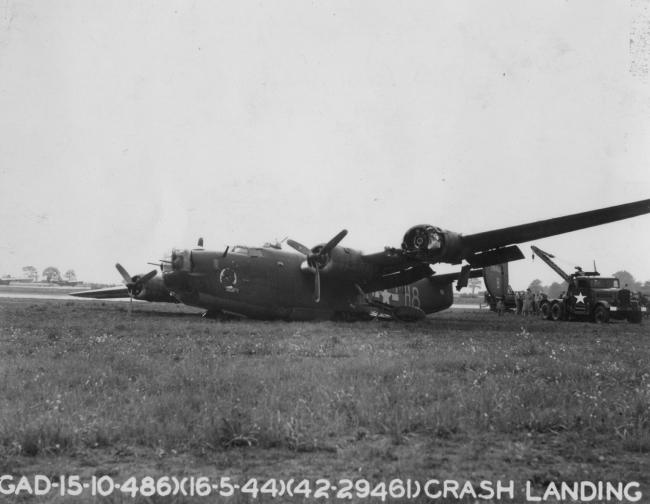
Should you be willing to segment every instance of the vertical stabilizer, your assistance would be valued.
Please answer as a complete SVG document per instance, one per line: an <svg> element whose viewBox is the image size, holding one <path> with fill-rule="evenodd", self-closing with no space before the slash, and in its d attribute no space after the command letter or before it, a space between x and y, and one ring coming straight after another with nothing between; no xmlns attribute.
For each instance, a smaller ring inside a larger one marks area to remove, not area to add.
<svg viewBox="0 0 650 504"><path fill-rule="evenodd" d="M485 285L488 292L494 299L499 298L505 299L508 292L509 281L508 274L508 263L504 263L498 265L488 266L483 269L483 276Z"/></svg>
<svg viewBox="0 0 650 504"><path fill-rule="evenodd" d="M486 302L494 312L496 309L497 301L500 297L503 300L505 308L508 309L516 307L516 302L514 293L509 285L508 268L508 262L483 268L483 277L487 292L485 295Z"/></svg>

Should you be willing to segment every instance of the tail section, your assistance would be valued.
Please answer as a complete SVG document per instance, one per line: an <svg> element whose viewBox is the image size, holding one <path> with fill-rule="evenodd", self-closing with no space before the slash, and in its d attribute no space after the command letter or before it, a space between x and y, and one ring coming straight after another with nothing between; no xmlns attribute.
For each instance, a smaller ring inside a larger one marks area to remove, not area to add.
<svg viewBox="0 0 650 504"><path fill-rule="evenodd" d="M490 266L483 268L483 277L486 288L489 294L494 298L501 297L505 298L507 292L507 288L509 284L508 269L508 263L501 264Z"/></svg>
<svg viewBox="0 0 650 504"><path fill-rule="evenodd" d="M514 293L510 287L509 283L508 268L508 262L496 265L490 266L483 268L483 277L487 292L485 296L486 301L492 310L496 310L497 299L502 299L506 308L511 308L516 306Z"/></svg>

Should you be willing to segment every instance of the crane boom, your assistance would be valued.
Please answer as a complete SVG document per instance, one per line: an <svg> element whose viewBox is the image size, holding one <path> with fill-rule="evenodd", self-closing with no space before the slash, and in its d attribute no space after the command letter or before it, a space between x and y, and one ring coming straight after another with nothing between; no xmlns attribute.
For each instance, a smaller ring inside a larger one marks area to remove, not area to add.
<svg viewBox="0 0 650 504"><path fill-rule="evenodd" d="M535 246L531 246L531 248L536 255L541 259L552 269L561 276L564 281L569 282L571 278L569 274L568 274L557 265L552 259L554 256L542 250Z"/></svg>

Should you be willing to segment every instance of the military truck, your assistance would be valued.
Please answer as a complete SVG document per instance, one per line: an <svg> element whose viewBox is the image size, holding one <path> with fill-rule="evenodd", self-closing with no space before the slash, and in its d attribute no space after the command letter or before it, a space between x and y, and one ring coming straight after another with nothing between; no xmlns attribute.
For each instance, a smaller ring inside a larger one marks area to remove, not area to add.
<svg viewBox="0 0 650 504"><path fill-rule="evenodd" d="M621 288L618 278L601 276L597 271L591 272L585 272L580 267L576 267L576 272L568 274L563 270L552 260L554 256L534 246L530 246L534 253L562 277L568 284L567 291L558 299L547 299L542 301L540 305L540 311L543 318L556 321L563 320L589 320L599 323L607 323L610 319L627 320L633 323L641 323L643 315L647 308L641 305L638 296L626 288Z"/></svg>

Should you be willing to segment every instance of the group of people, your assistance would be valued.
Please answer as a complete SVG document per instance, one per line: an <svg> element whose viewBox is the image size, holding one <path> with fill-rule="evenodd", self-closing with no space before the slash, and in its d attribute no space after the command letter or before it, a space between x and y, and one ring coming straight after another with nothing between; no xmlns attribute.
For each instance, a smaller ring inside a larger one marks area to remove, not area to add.
<svg viewBox="0 0 650 504"><path fill-rule="evenodd" d="M542 300L547 299L547 295L540 292L532 292L530 288L525 291L516 291L515 294L516 314L526 316L534 316L539 314L539 312ZM502 298L497 298L496 312L499 316L503 314L506 308Z"/></svg>
<svg viewBox="0 0 650 504"><path fill-rule="evenodd" d="M546 299L546 294L539 292L532 292L530 288L525 291L517 291L515 294L516 310L516 314L525 316L532 315L538 315L541 303L543 299Z"/></svg>

